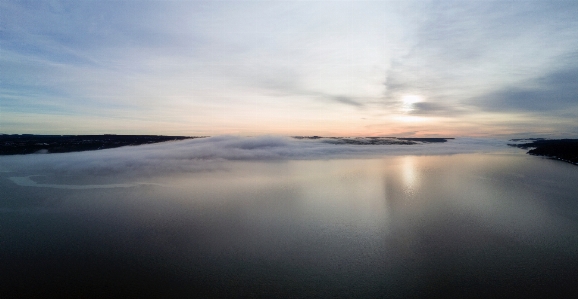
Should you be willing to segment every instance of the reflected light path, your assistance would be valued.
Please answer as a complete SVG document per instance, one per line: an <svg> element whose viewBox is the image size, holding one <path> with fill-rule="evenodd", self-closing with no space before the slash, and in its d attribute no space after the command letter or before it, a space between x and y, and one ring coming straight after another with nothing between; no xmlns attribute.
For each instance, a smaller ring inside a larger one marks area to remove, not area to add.
<svg viewBox="0 0 578 299"><path fill-rule="evenodd" d="M403 158L401 174L405 194L409 196L414 196L418 187L418 176L415 163L415 156L406 156Z"/></svg>

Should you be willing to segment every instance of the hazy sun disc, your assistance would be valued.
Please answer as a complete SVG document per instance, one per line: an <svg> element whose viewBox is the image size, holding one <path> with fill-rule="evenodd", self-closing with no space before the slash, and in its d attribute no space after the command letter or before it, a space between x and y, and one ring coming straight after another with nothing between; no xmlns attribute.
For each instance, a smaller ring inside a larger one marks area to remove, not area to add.
<svg viewBox="0 0 578 299"><path fill-rule="evenodd" d="M412 110L413 110L413 106L415 103L422 102L424 98L418 95L406 95L402 97L402 109L404 112L408 112Z"/></svg>

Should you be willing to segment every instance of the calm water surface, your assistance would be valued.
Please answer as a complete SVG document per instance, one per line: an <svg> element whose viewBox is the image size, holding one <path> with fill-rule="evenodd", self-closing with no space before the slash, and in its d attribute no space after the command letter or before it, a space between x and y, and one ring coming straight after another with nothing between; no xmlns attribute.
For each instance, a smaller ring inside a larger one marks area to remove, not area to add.
<svg viewBox="0 0 578 299"><path fill-rule="evenodd" d="M184 297L201 294L206 297L409 297L457 296L482 297L537 295L552 296L567 291L576 293L578 266L578 167L560 162L518 154L464 154L441 156L399 156L368 159L257 162L230 162L214 170L137 177L11 172L0 172L0 231L1 293L18 291L23 295L39 295L55 292L64 296L100 297L112 294L121 297Z"/></svg>

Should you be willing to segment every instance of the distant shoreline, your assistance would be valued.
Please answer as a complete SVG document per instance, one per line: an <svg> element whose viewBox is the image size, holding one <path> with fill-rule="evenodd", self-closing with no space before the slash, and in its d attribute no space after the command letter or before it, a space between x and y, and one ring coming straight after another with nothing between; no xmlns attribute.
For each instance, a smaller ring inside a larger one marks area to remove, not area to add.
<svg viewBox="0 0 578 299"><path fill-rule="evenodd" d="M210 137L208 136L174 136L152 135L117 135L113 134L95 135L45 135L23 134L2 134L0 137L0 155L15 155L38 154L61 153L90 151L115 148L125 146L133 146L171 141ZM322 142L333 144L362 145L410 145L428 143L443 143L455 138L409 138L387 137L332 137L310 136L292 136L291 138L302 140L318 140Z"/></svg>
<svg viewBox="0 0 578 299"><path fill-rule="evenodd" d="M300 139L306 139L319 140L323 142L334 144L341 144L364 145L388 145L399 144L410 145L424 143L443 143L455 138L410 138L388 137L333 137L311 136L294 136L291 138Z"/></svg>

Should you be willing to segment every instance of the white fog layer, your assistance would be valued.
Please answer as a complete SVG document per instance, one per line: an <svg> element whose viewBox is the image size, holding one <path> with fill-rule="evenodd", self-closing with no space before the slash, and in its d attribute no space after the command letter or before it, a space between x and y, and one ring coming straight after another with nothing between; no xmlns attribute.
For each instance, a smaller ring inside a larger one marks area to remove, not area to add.
<svg viewBox="0 0 578 299"><path fill-rule="evenodd" d="M333 144L318 140L300 140L288 137L268 136L251 137L219 136L147 145L123 147L114 149L60 154L42 154L7 156L0 157L0 171L21 171L28 175L43 175L34 171L53 171L65 173L79 173L100 175L126 173L142 175L154 175L159 173L187 171L200 171L220 168L221 162L228 160L238 160L257 161L329 159L369 158L387 155L443 155L465 153L521 150L508 148L506 140L465 138L451 139L444 143L430 143L407 145L361 145ZM35 173L25 173L31 170Z"/></svg>

